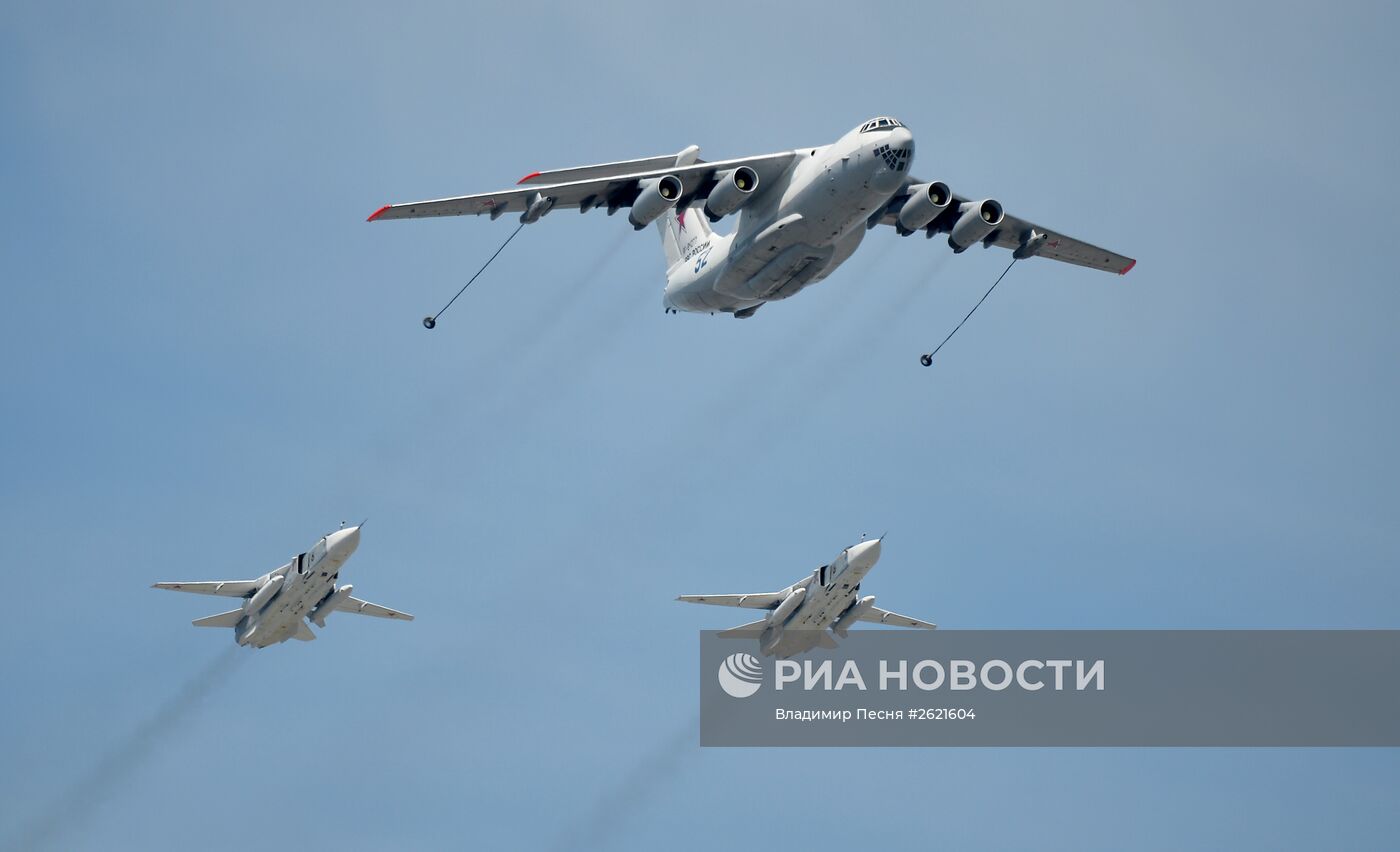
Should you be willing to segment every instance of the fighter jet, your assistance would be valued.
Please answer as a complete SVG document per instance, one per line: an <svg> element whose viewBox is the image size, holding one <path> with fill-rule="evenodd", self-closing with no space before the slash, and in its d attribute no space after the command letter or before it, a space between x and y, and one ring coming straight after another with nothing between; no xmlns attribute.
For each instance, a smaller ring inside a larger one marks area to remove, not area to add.
<svg viewBox="0 0 1400 852"><path fill-rule="evenodd" d="M910 173L915 147L913 133L895 118L877 117L858 125L832 144L757 156L711 162L700 159L697 145L676 154L534 173L521 178L516 188L495 192L382 206L368 221L442 216L519 213L522 225L537 222L554 209L607 210L610 215L629 207L628 220L638 231L657 222L668 268L662 304L666 312L730 313L737 318L749 318L767 302L785 299L827 277L857 250L867 230L885 224L906 236L921 232L927 237L943 234L955 254L977 245L1010 249L1017 260L1041 257L1124 275L1136 261L1012 215L995 198L960 196L945 182L920 180ZM732 234L715 234L710 224L734 213L740 216Z"/></svg>
<svg viewBox="0 0 1400 852"><path fill-rule="evenodd" d="M789 658L817 647L833 648L837 645L829 630L844 639L854 622L862 621L914 628L935 629L937 625L874 607L875 596L859 597L860 582L874 566L881 554L881 539L861 542L845 549L830 564L821 566L809 575L778 592L737 595L681 595L678 601L765 610L769 611L765 618L721 632L720 636L757 637L762 655Z"/></svg>
<svg viewBox="0 0 1400 852"><path fill-rule="evenodd" d="M316 635L305 621L306 617L323 629L327 616L335 610L392 619L413 620L411 615L352 597L352 585L336 586L340 570L358 546L362 524L330 533L286 564L254 580L179 582L157 582L153 588L244 599L240 608L194 620L193 625L201 627L232 627L237 644L262 648L294 638L304 641L314 640Z"/></svg>

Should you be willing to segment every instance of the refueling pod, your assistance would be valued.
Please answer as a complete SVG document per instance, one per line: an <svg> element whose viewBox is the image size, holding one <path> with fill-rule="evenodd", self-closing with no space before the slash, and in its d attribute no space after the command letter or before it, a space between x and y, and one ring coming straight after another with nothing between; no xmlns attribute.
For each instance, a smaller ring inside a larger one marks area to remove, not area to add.
<svg viewBox="0 0 1400 852"><path fill-rule="evenodd" d="M1004 211L1001 204L993 199L986 199L979 202L966 202L960 205L961 216L954 225L947 242L955 253L960 253L988 236L1004 220Z"/></svg>
<svg viewBox="0 0 1400 852"><path fill-rule="evenodd" d="M526 209L521 215L520 220L524 225L536 222L552 209L556 199L537 192L531 195L527 203Z"/></svg>
<svg viewBox="0 0 1400 852"><path fill-rule="evenodd" d="M666 175L658 178L652 178L641 181L641 192L633 203L628 218L636 230L641 230L675 205L679 200L683 192L683 183L673 175Z"/></svg>
<svg viewBox="0 0 1400 852"><path fill-rule="evenodd" d="M747 166L742 166L724 173L716 186L710 193L704 208L705 213L710 222L715 222L737 210L752 198L759 182L756 172Z"/></svg>

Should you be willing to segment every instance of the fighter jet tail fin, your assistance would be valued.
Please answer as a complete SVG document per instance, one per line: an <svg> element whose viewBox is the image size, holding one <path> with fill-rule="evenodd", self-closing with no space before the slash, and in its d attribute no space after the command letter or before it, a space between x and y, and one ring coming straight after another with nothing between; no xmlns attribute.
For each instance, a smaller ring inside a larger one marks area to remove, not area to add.
<svg viewBox="0 0 1400 852"><path fill-rule="evenodd" d="M230 628L235 627L244 614L244 610L240 608L194 620L192 624L199 627L217 627Z"/></svg>

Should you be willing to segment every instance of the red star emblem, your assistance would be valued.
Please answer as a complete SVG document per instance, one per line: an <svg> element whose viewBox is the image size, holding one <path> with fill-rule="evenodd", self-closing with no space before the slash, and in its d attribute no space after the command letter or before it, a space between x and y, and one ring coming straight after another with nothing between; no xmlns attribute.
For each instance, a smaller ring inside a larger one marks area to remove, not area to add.
<svg viewBox="0 0 1400 852"><path fill-rule="evenodd" d="M685 221L686 210L682 210L677 213L677 218L680 232L686 230Z"/></svg>

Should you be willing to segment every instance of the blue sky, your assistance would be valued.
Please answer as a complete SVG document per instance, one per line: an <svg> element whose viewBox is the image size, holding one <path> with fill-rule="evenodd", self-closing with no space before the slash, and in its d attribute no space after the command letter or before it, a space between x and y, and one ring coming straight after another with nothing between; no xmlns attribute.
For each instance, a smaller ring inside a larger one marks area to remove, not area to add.
<svg viewBox="0 0 1400 852"><path fill-rule="evenodd" d="M953 627L1395 627L1398 546L1395 232L1394 6L1127 9L1124 5L513 4L507 8L373 4L110 7L22 2L0 24L4 281L0 328L0 552L9 604L0 625L0 842L10 843L59 802L71 806L48 839L55 848L243 848L252 841L358 848L711 848L743 841L838 848L909 843L992 848L1390 847L1399 828L1400 755L1392 750L701 750L693 745L697 630L731 625L733 613L673 603L676 593L761 591L786 584L865 533L891 532L871 588L885 605ZM822 144L878 114L897 115L916 133L914 172L1140 259L1125 279L1040 261L1018 265L929 371L916 362L975 302L1007 257L878 232L828 281L747 321L661 313L662 254L654 233L633 234L620 218L557 213L524 232L430 334L418 322L442 304L514 226L472 219L364 224L379 204L501 188L528 171L701 148L711 158ZM414 624L333 619L321 641L249 653L155 737L141 732L232 645L229 633L189 627L216 603L149 590L154 580L252 577L276 566L343 519L371 518L347 577L365 597L417 613ZM132 759L96 784L91 769L115 751Z"/></svg>

